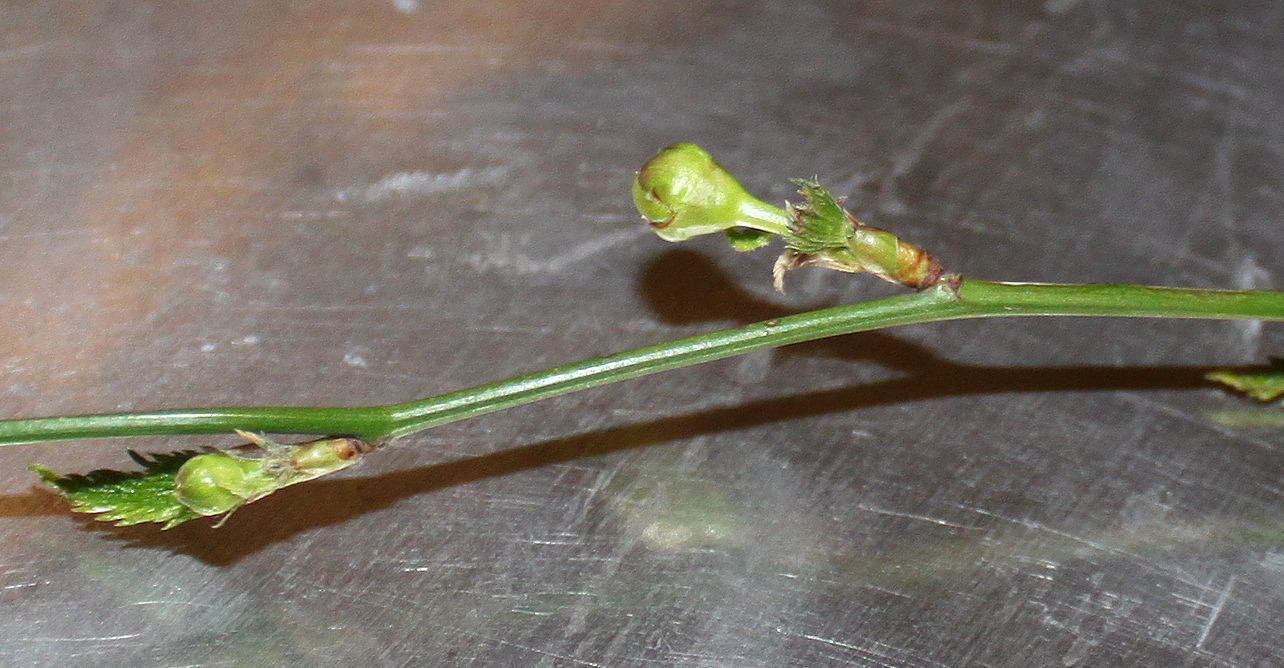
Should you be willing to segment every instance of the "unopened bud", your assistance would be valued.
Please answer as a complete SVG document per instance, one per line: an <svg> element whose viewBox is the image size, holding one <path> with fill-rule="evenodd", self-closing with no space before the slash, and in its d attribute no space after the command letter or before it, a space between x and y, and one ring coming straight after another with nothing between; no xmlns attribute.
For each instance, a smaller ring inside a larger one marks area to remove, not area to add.
<svg viewBox="0 0 1284 668"><path fill-rule="evenodd" d="M788 234L789 218L783 210L765 203L749 194L734 177L719 165L708 152L693 143L679 143L663 149L640 169L633 186L633 197L637 209L663 239L670 241L683 241L695 236L741 228L747 228L774 235ZM767 235L754 235L761 242L768 240Z"/></svg>
<svg viewBox="0 0 1284 668"><path fill-rule="evenodd" d="M238 434L263 451L262 457L246 457L223 451L198 455L185 462L175 475L174 496L182 504L197 514L209 516L230 513L241 506L263 498L280 489L347 468L374 449L373 445L359 439L346 437L325 438L297 445L277 443L262 435L236 430Z"/></svg>
<svg viewBox="0 0 1284 668"><path fill-rule="evenodd" d="M260 460L242 457L224 452L197 455L185 462L176 474L174 494L178 501L200 515L217 515L231 511L253 499L265 486L271 484L271 479L264 476Z"/></svg>

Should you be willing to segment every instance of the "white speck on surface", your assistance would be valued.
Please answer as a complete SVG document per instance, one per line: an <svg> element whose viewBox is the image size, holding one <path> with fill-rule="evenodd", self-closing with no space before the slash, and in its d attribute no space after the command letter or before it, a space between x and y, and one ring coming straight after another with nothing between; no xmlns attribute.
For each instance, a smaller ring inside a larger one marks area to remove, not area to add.
<svg viewBox="0 0 1284 668"><path fill-rule="evenodd" d="M629 226L616 231L591 238L554 255L538 258L529 256L519 248L525 240L508 235L495 235L487 240L488 250L479 253L463 254L460 259L477 271L499 270L519 274L558 273L607 249L650 233L644 226Z"/></svg>
<svg viewBox="0 0 1284 668"><path fill-rule="evenodd" d="M1080 0L1048 0L1044 5L1044 10L1050 13L1058 15L1063 14L1073 9L1082 2Z"/></svg>
<svg viewBox="0 0 1284 668"><path fill-rule="evenodd" d="M690 544L696 536L690 527L682 524L662 521L657 521L649 524L643 529L642 538L651 549L663 551L672 551Z"/></svg>
<svg viewBox="0 0 1284 668"><path fill-rule="evenodd" d="M33 637L28 640L35 642L44 642L57 643L78 642L95 643L125 640L140 637L141 633L99 636L48 637Z"/></svg>
<svg viewBox="0 0 1284 668"><path fill-rule="evenodd" d="M41 581L33 581L31 582L25 582L14 584L4 585L0 589L5 590L10 590L27 588L39 586L43 584L47 584L47 582Z"/></svg>
<svg viewBox="0 0 1284 668"><path fill-rule="evenodd" d="M769 349L756 351L740 357L731 370L737 382L746 385L756 385L767 381L772 370L775 358L773 351Z"/></svg>
<svg viewBox="0 0 1284 668"><path fill-rule="evenodd" d="M307 220L328 219L343 218L351 215L351 212L337 209L327 209L325 210L288 210L280 212L280 217L285 220ZM347 197L341 197L336 198L341 200Z"/></svg>
<svg viewBox="0 0 1284 668"><path fill-rule="evenodd" d="M1256 289L1270 286L1272 277L1270 271L1258 264L1252 256L1246 255L1241 261L1236 270L1235 280L1236 286L1240 289ZM1263 330L1263 324L1261 320L1240 320L1235 323L1240 331L1240 336L1244 347L1252 357L1261 357L1261 342Z"/></svg>
<svg viewBox="0 0 1284 668"><path fill-rule="evenodd" d="M212 352L217 349L217 345L213 343L205 343L200 346L200 351L204 353Z"/></svg>
<svg viewBox="0 0 1284 668"><path fill-rule="evenodd" d="M909 211L908 205L901 200L896 189L897 185L896 180L910 173L928 152L929 145L940 133L947 122L968 109L969 105L966 100L959 100L941 108L926 121L904 147L894 155L891 167L884 179L878 204L880 211L896 214L903 214Z"/></svg>
<svg viewBox="0 0 1284 668"><path fill-rule="evenodd" d="M402 13L416 13L420 7L418 0L394 0L393 4L396 10Z"/></svg>
<svg viewBox="0 0 1284 668"><path fill-rule="evenodd" d="M381 201L402 198L419 198L458 190L465 187L493 183L505 177L510 170L508 166L498 166L476 170L465 168L455 172L439 173L420 171L400 172L386 175L368 186L343 189L334 194L335 200L344 201L354 197L359 197L369 201Z"/></svg>
<svg viewBox="0 0 1284 668"><path fill-rule="evenodd" d="M343 360L347 365L364 368L367 368L369 365L366 359L358 353L354 352L349 352L344 355Z"/></svg>
<svg viewBox="0 0 1284 668"><path fill-rule="evenodd" d="M1197 648L1202 649L1208 639L1210 633L1218 618L1221 614L1230 598L1232 590L1237 579L1233 575L1229 577L1216 602L1211 606L1209 616L1202 628L1200 635L1195 645Z"/></svg>
<svg viewBox="0 0 1284 668"><path fill-rule="evenodd" d="M48 41L20 46L4 49L0 49L0 62L30 58L58 46L58 42Z"/></svg>
<svg viewBox="0 0 1284 668"><path fill-rule="evenodd" d="M261 340L259 336L255 335L248 335L232 341L232 345L241 345L246 346L259 344Z"/></svg>

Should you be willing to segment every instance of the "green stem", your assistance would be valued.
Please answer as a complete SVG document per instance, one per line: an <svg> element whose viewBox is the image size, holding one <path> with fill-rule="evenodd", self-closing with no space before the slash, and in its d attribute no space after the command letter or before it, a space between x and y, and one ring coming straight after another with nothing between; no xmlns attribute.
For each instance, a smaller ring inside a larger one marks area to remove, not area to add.
<svg viewBox="0 0 1284 668"><path fill-rule="evenodd" d="M248 407L210 408L10 420L0 421L0 445L69 439L178 434L228 433L235 429L264 432L356 436L371 441L405 436L434 426L546 398L653 373L737 355L759 349L893 326L971 318L1014 316L1114 316L1168 318L1284 320L1284 291L1229 291L1100 284L1076 285L1005 283L963 279L956 290L942 284L917 293L824 309L696 336L572 364L412 402L374 407Z"/></svg>
<svg viewBox="0 0 1284 668"><path fill-rule="evenodd" d="M366 407L209 407L137 412L0 420L0 446L26 443L91 438L132 437L139 436L229 433L236 429L255 432L330 435L350 435L375 441L389 432L388 406Z"/></svg>

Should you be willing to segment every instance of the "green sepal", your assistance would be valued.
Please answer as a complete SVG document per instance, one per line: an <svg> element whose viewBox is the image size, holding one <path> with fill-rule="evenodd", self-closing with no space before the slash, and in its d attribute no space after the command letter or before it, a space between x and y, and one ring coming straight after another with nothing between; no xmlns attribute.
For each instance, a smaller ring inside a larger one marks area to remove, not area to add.
<svg viewBox="0 0 1284 668"><path fill-rule="evenodd" d="M1206 374L1206 378L1222 383L1242 392L1259 401L1268 402L1284 396L1284 358L1269 358L1269 365L1260 366L1247 370L1237 370L1227 369L1214 371Z"/></svg>
<svg viewBox="0 0 1284 668"><path fill-rule="evenodd" d="M794 179L805 202L789 206L790 232L784 236L787 249L776 262L773 272L776 288L783 292L783 275L789 271L800 267L811 266L852 273L868 272L884 280L920 290L935 284L943 275L943 268L929 253L885 230L865 225L841 207L841 202L814 181Z"/></svg>
<svg viewBox="0 0 1284 668"><path fill-rule="evenodd" d="M786 244L790 249L807 254L816 253L824 250L846 248L850 237L854 234L855 225L833 196L816 182L794 178L793 182L799 189L799 194L805 198L804 203L790 206L791 222L791 234L785 237Z"/></svg>
<svg viewBox="0 0 1284 668"><path fill-rule="evenodd" d="M196 450L144 455L129 451L130 457L144 468L140 471L126 472L111 470L98 470L85 474L60 475L43 466L34 465L29 468L66 498L74 511L98 515L95 519L123 526L149 522L163 523L163 530L201 516L178 501L173 494L177 471L185 462L202 453Z"/></svg>
<svg viewBox="0 0 1284 668"><path fill-rule="evenodd" d="M726 238L734 250L743 252L757 249L769 243L777 235L759 230L741 227L735 227L725 231Z"/></svg>

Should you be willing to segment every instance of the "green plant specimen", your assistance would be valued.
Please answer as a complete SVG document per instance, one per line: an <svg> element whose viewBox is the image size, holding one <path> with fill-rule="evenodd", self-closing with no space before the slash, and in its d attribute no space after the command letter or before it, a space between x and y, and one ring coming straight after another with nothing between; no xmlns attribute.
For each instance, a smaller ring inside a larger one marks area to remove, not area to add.
<svg viewBox="0 0 1284 668"><path fill-rule="evenodd" d="M134 473L107 471L61 476L41 467L33 467L44 480L68 498L73 508L119 524L158 522L167 528L200 516L223 516L282 488L346 468L380 445L431 427L570 392L766 348L891 326L961 319L1013 316L1108 316L1174 318L1284 320L1284 292L1261 290L1212 290L1115 284L1050 284L983 281L947 272L933 255L885 230L862 224L816 182L795 181L803 201L780 209L754 198L704 150L693 144L677 144L661 151L640 169L632 189L636 208L661 237L675 242L710 233L723 233L736 250L753 250L780 238L785 246L772 271L778 289L789 271L806 266L867 273L914 290L904 295L818 310L632 350L407 403L365 407L225 407L7 420L0 422L0 445L83 438L237 432L258 455L189 451L135 458L144 468ZM1277 359L1272 367L1244 372L1219 372L1211 376L1267 402L1284 393L1284 368ZM325 438L298 445L279 444L258 433L314 434Z"/></svg>

